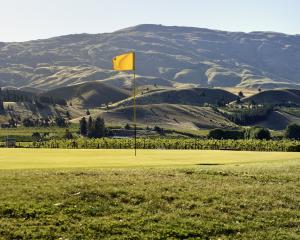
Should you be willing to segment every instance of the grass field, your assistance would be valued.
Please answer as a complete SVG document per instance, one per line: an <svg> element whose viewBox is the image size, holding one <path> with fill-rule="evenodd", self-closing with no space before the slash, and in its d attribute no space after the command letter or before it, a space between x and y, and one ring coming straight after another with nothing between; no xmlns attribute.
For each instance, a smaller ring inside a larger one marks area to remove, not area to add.
<svg viewBox="0 0 300 240"><path fill-rule="evenodd" d="M205 151L171 151L139 150L137 158L133 156L132 150L94 150L0 149L0 239L300 239L300 153L284 153Z"/></svg>
<svg viewBox="0 0 300 240"><path fill-rule="evenodd" d="M46 133L50 134L50 136L58 138L63 138L64 134L65 134L66 128L60 128L55 126L51 127L26 127L20 126L16 128L0 128L0 140L2 140L2 141L7 137L11 137L16 138L17 141L32 141L32 134L35 133L45 134ZM76 124L72 123L68 128L70 132L74 134L78 131L79 127L78 124Z"/></svg>
<svg viewBox="0 0 300 240"><path fill-rule="evenodd" d="M255 166L261 166L268 165L268 167L285 167L291 165L300 163L300 153L266 152L249 152L221 151L175 150L171 151L163 150L137 150L137 157L134 157L134 150L101 150L87 149L83 150L49 149L0 149L0 169L35 169L76 168L124 168L147 167L190 167L219 165L225 167L236 166L234 167Z"/></svg>

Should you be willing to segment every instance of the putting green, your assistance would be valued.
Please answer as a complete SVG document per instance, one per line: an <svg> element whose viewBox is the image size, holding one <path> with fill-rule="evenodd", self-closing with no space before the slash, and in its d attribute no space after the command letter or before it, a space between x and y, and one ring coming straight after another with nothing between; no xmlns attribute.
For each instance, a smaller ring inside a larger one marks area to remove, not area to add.
<svg viewBox="0 0 300 240"><path fill-rule="evenodd" d="M210 151L188 150L138 150L136 158L132 150L95 150L91 149L81 150L53 149L0 149L0 169L15 169L72 168L116 168L139 167L163 167L196 166L229 165L275 165L279 166L296 165L300 164L300 153L266 152L248 152L226 151Z"/></svg>

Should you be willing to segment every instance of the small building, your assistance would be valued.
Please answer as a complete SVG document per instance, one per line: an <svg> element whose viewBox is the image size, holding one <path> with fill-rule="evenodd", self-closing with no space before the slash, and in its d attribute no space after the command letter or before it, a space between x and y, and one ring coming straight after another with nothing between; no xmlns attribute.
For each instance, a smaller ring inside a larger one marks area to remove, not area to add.
<svg viewBox="0 0 300 240"><path fill-rule="evenodd" d="M8 138L8 136L5 141L5 146L8 148L15 148L16 146L16 139L12 138Z"/></svg>

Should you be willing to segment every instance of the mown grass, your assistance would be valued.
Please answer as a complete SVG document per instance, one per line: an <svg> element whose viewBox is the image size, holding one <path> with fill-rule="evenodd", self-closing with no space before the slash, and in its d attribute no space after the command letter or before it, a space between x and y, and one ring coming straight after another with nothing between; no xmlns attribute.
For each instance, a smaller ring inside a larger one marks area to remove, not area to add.
<svg viewBox="0 0 300 240"><path fill-rule="evenodd" d="M106 155L101 149L98 160L101 164L97 164L96 160L90 161L88 153L81 161L87 163L88 168L83 168L74 160L73 164L80 168L65 168L59 165L52 169L36 169L37 165L31 169L20 169L0 170L0 239L299 239L300 231L300 165L298 153L266 153L256 153L259 155L235 155L231 151L232 159L224 152L210 152L212 158L209 158L209 150L204 153L193 151L184 151L186 158L177 151L156 151L153 161L155 162L160 154L162 164L149 164L147 155L130 163L126 163L130 158L123 150L125 164L113 156L104 162ZM50 164L54 155L57 159L71 164L70 160L59 158L58 152L67 150L55 150L47 159ZM11 161L2 153L1 164ZM117 169L114 163L122 164ZM142 162L137 166L134 162ZM28 155L24 154L25 162ZM224 156L223 160L218 158Z"/></svg>
<svg viewBox="0 0 300 240"><path fill-rule="evenodd" d="M264 167L277 167L282 168L300 163L300 153L294 152L248 152L238 151L184 150L137 150L137 157L134 157L134 150L128 149L119 150L101 149L75 149L70 150L66 149L8 149L2 148L0 151L0 169L56 169L63 168L67 169L74 168L134 168L138 167L142 168L161 167L192 167L202 165L219 165L228 166L236 164L242 167L245 165L258 165Z"/></svg>

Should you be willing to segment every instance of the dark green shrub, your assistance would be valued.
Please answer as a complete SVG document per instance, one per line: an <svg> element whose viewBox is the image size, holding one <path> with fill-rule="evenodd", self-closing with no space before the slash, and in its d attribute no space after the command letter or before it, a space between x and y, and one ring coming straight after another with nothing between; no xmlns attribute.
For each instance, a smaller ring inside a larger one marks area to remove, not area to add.
<svg viewBox="0 0 300 240"><path fill-rule="evenodd" d="M239 139L243 139L244 137L244 131L230 130L216 129L209 131L208 137L212 139L220 139L218 140L225 139L232 139L236 140Z"/></svg>
<svg viewBox="0 0 300 240"><path fill-rule="evenodd" d="M154 131L155 131L161 135L164 135L165 133L164 129L158 126L156 126L154 127Z"/></svg>
<svg viewBox="0 0 300 240"><path fill-rule="evenodd" d="M34 127L35 125L35 124L34 120L29 118L25 118L25 120L24 118L22 122L24 127Z"/></svg>
<svg viewBox="0 0 300 240"><path fill-rule="evenodd" d="M299 140L300 138L300 125L294 124L292 124L288 126L285 131L285 135L287 138Z"/></svg>
<svg viewBox="0 0 300 240"><path fill-rule="evenodd" d="M63 128L61 127L66 127L67 125L66 119L65 119L62 117L59 116L55 118L55 122L57 126Z"/></svg>
<svg viewBox="0 0 300 240"><path fill-rule="evenodd" d="M267 140L271 139L271 135L269 130L268 129L256 126L254 127L252 127L246 130L245 134L245 138L250 139Z"/></svg>
<svg viewBox="0 0 300 240"><path fill-rule="evenodd" d="M32 140L34 141L38 141L42 140L42 137L40 133L38 132L34 132L32 135Z"/></svg>
<svg viewBox="0 0 300 240"><path fill-rule="evenodd" d="M68 130L70 129L66 129L64 136L65 139L73 139L73 134Z"/></svg>

